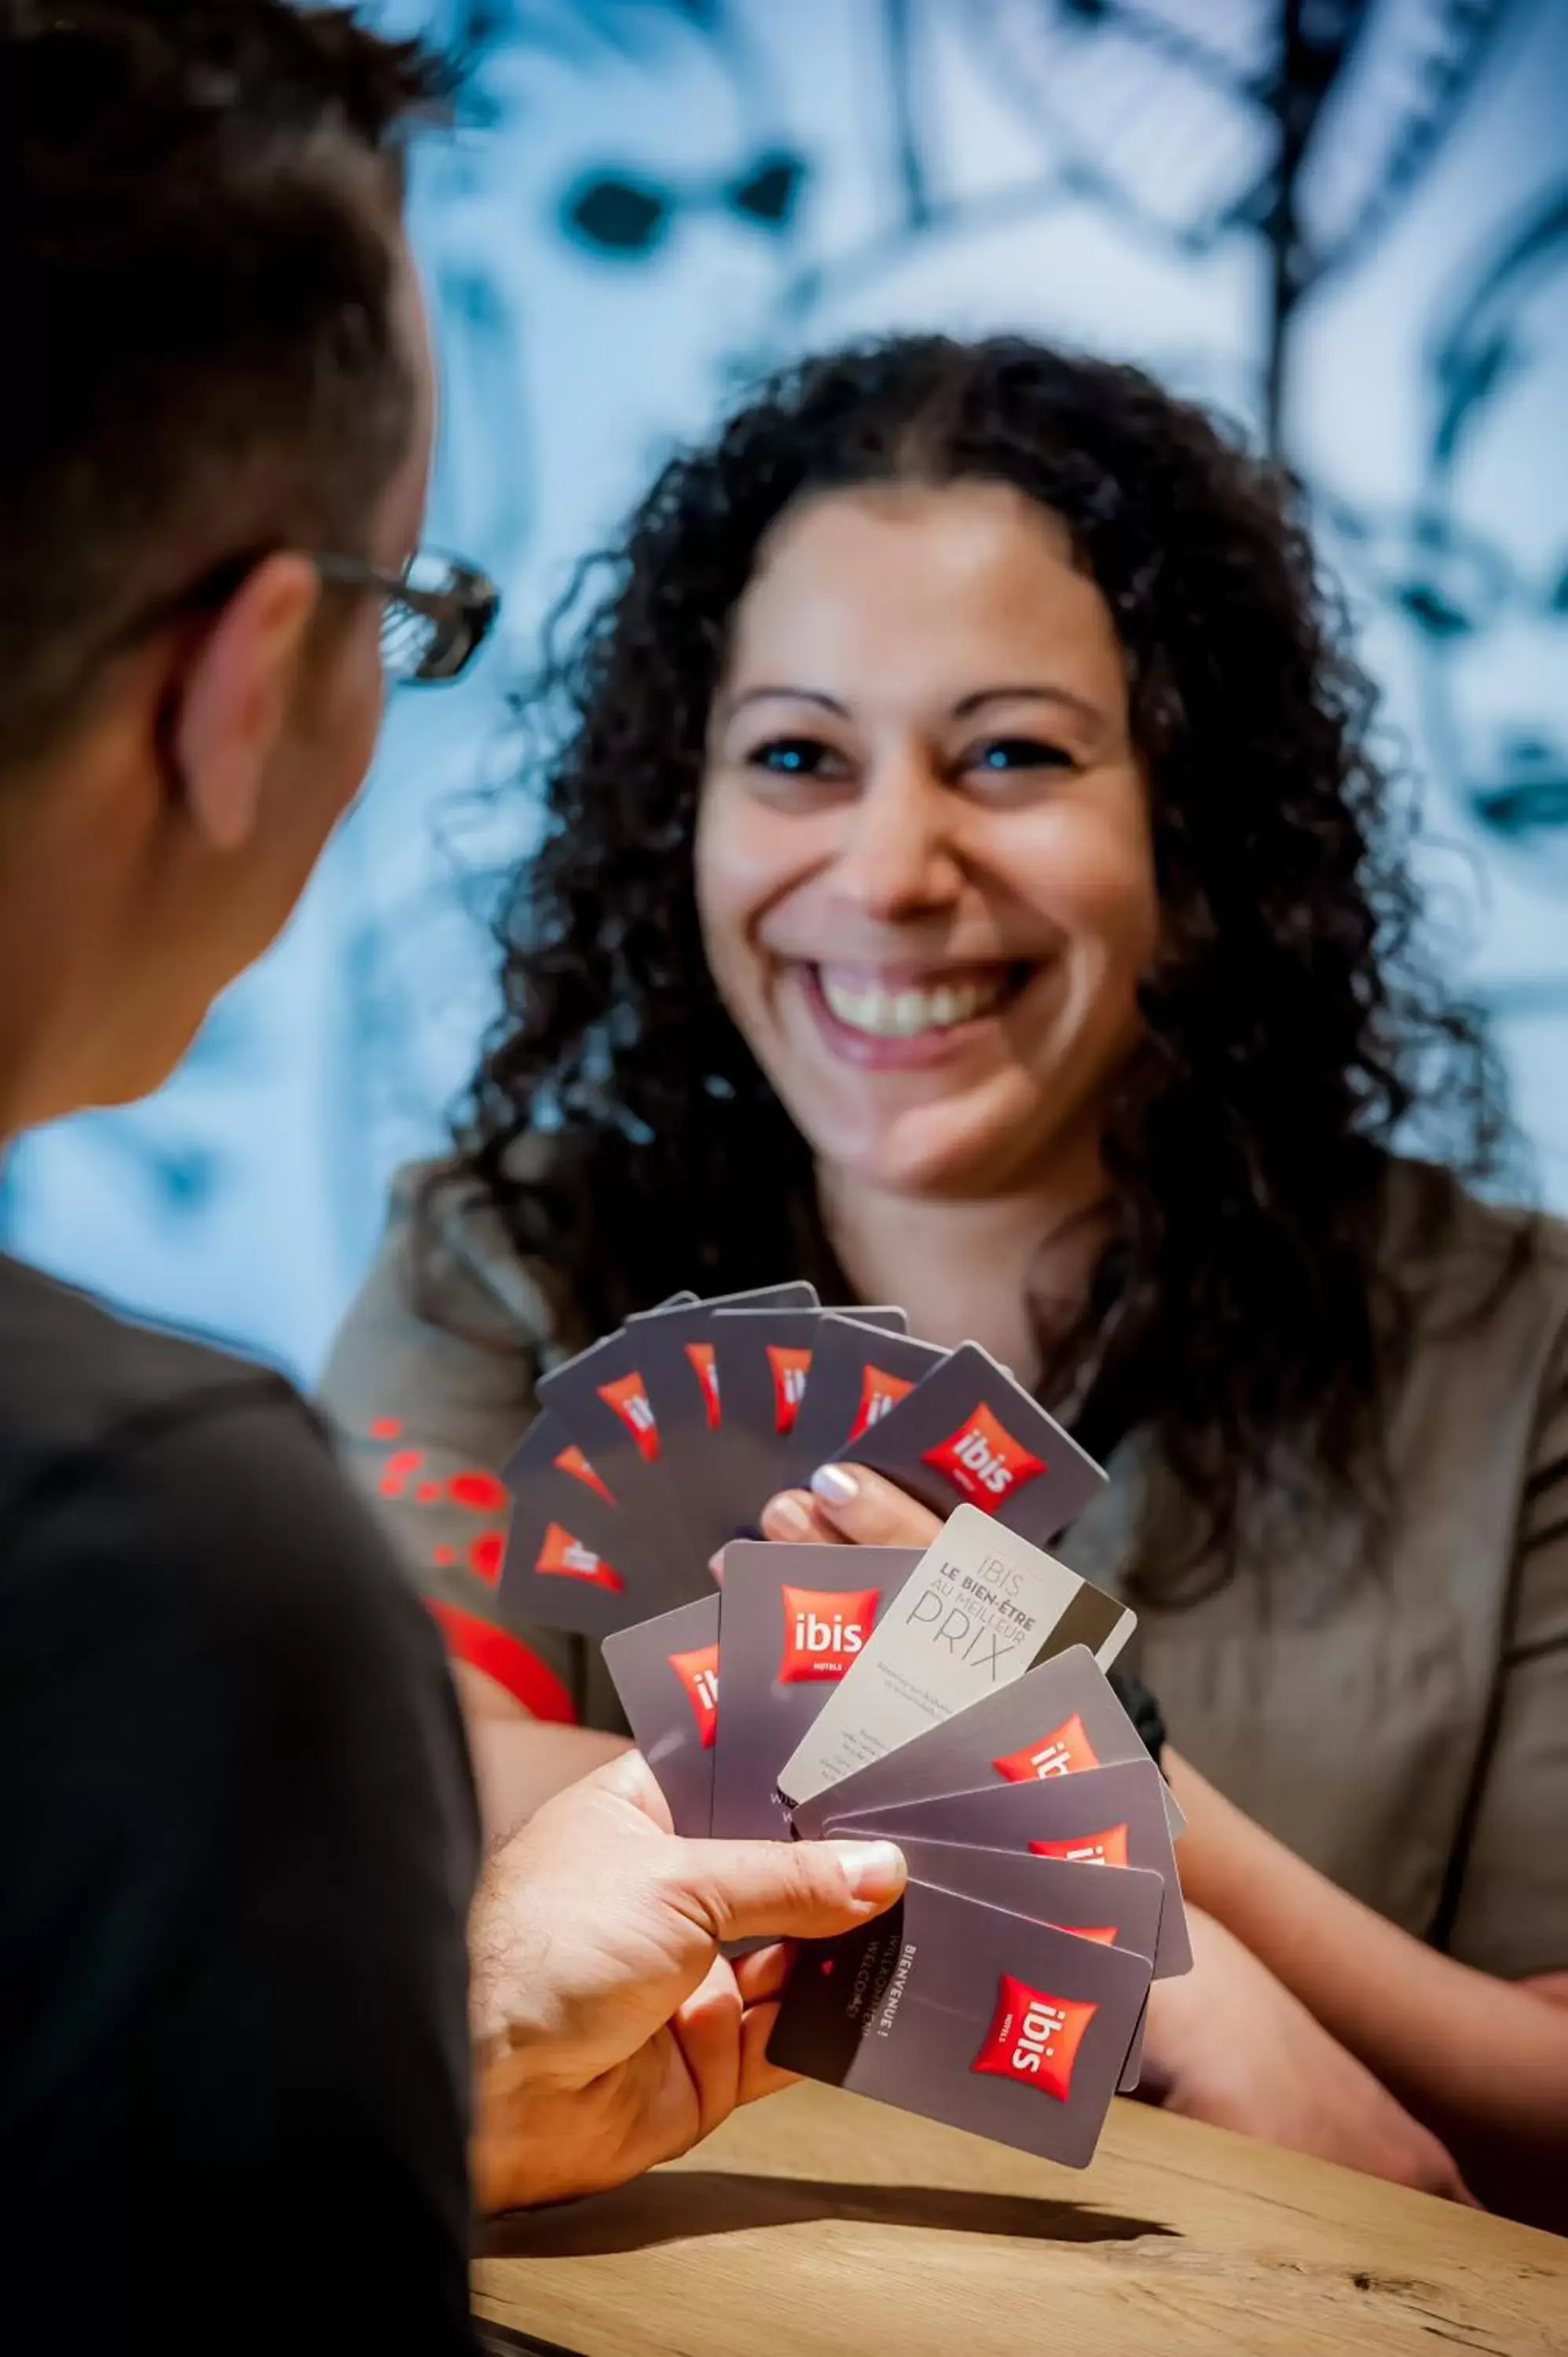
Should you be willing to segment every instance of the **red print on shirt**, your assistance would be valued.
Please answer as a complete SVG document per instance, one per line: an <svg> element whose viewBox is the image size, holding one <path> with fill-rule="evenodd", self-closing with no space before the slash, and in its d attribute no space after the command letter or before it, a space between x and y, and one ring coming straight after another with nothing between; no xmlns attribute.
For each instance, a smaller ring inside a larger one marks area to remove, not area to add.
<svg viewBox="0 0 1568 2357"><path fill-rule="evenodd" d="M505 1534L499 1531L489 1531L474 1539L467 1547L467 1561L469 1568L488 1585L494 1585L499 1578L505 1553Z"/></svg>
<svg viewBox="0 0 1568 2357"><path fill-rule="evenodd" d="M421 1470L424 1463L424 1452L416 1449L403 1449L389 1456L382 1467L378 1484L381 1493L388 1498L400 1499L404 1496L407 1483L411 1477Z"/></svg>
<svg viewBox="0 0 1568 2357"><path fill-rule="evenodd" d="M490 1513L505 1510L509 1501L509 1493L504 1484L491 1473L478 1469L465 1469L453 1476L446 1484L446 1496L455 1503L468 1511Z"/></svg>

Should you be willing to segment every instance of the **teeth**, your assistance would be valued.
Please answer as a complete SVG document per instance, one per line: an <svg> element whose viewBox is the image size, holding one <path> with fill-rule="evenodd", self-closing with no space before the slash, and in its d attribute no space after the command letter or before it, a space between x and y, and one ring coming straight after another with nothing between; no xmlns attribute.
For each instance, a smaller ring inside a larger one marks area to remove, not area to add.
<svg viewBox="0 0 1568 2357"><path fill-rule="evenodd" d="M910 1038L927 1031L950 1028L996 1006L1004 993L1001 978L942 985L929 990L907 987L895 992L873 985L864 988L848 985L823 970L819 974L824 998L834 1017L847 1027L881 1039Z"/></svg>

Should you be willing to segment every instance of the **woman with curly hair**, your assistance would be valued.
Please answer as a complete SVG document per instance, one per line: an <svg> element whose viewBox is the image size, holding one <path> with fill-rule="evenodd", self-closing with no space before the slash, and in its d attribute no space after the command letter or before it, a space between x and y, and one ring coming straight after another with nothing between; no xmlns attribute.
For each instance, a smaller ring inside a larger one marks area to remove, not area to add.
<svg viewBox="0 0 1568 2357"><path fill-rule="evenodd" d="M1421 2136L1443 2137L1485 2197L1545 2216L1568 2139L1568 1240L1555 1225L1485 1205L1460 1182L1497 1176L1509 1136L1490 1051L1423 963L1402 843L1368 748L1370 693L1342 651L1285 485L1142 374L1015 341L913 338L804 362L762 390L712 444L668 465L628 527L601 598L541 701L547 831L506 912L505 1006L451 1160L400 1187L389 1243L335 1353L328 1401L378 1484L454 1643L495 1822L586 1765L620 1727L599 1668L549 1631L500 1626L491 1581L499 1539L468 1519L530 1417L539 1371L683 1285L714 1294L807 1275L828 1299L901 1302L918 1335L989 1346L1111 1466L1112 1486L1063 1543L1074 1566L1138 1602L1142 1670L1165 1706L1204 1963L1189 1986L1163 1985L1150 2028L1155 2080L1173 2103L1434 2183L1447 2165ZM870 1475L831 1468L764 1516L769 1534L921 1539L929 1518Z"/></svg>

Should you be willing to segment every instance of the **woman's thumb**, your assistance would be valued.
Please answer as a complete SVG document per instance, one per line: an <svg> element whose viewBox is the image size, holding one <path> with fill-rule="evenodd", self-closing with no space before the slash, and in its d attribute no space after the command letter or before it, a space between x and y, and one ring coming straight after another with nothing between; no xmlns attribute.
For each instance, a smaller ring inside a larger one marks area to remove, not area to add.
<svg viewBox="0 0 1568 2357"><path fill-rule="evenodd" d="M819 1468L811 1476L811 1488L818 1512L844 1539L858 1544L927 1546L941 1528L940 1517L886 1478L861 1466L830 1464Z"/></svg>

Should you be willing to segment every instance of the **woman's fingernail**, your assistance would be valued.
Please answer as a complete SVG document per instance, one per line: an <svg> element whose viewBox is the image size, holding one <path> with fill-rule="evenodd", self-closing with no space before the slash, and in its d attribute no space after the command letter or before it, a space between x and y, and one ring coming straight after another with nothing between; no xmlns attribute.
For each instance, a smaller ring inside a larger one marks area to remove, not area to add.
<svg viewBox="0 0 1568 2357"><path fill-rule="evenodd" d="M831 1503L842 1505L853 1502L859 1493L859 1485L854 1475L843 1466L831 1464L818 1468L811 1476L811 1487L816 1494Z"/></svg>
<svg viewBox="0 0 1568 2357"><path fill-rule="evenodd" d="M901 1851L889 1841L842 1842L834 1844L851 1895L861 1901L886 1903L896 1897L907 1881L907 1866Z"/></svg>
<svg viewBox="0 0 1568 2357"><path fill-rule="evenodd" d="M766 1535L771 1538L809 1539L815 1535L810 1514L799 1500L788 1493L781 1493L768 1501L762 1513L761 1523Z"/></svg>

